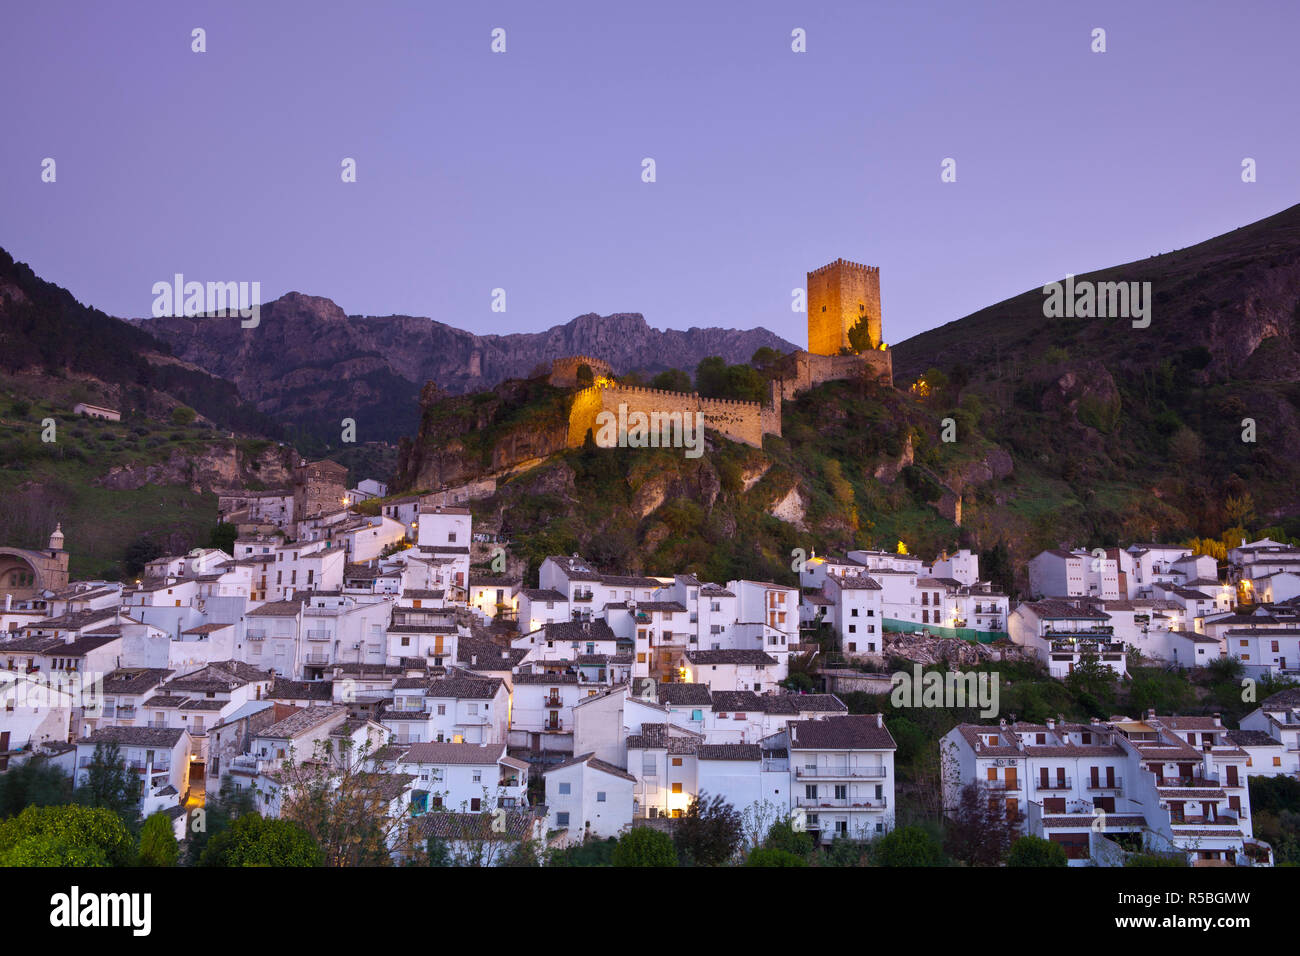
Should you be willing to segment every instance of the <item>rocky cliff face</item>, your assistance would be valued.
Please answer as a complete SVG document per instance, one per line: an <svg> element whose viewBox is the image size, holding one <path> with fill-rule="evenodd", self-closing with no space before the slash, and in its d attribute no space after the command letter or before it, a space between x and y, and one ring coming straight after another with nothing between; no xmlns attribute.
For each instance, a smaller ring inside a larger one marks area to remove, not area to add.
<svg viewBox="0 0 1300 956"><path fill-rule="evenodd" d="M160 318L137 320L138 324L169 344L178 356L236 383L242 395L266 413L330 433L345 416L357 419L360 440L395 438L415 431L419 387L429 379L451 395L480 391L512 378L522 378L558 357L585 353L608 361L618 374L635 369L694 368L705 356L720 355L731 363L745 361L763 345L785 351L795 347L762 328L742 331L722 329L655 330L638 314L584 315L540 333L480 336L425 318L406 316L347 316L329 299L292 293L262 307L259 327L244 330L238 318Z"/></svg>
<svg viewBox="0 0 1300 956"><path fill-rule="evenodd" d="M219 441L212 444L199 454L173 451L167 459L113 466L94 483L115 490L137 489L147 485L186 485L196 493L211 492L234 488L253 487L277 488L292 486L295 453L292 448L275 444L250 446L232 441Z"/></svg>

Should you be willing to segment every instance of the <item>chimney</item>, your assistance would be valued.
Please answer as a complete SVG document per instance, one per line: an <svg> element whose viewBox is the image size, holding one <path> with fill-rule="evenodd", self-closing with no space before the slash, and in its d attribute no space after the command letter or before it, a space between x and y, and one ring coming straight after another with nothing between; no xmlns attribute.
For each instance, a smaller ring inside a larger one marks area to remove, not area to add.
<svg viewBox="0 0 1300 956"><path fill-rule="evenodd" d="M1216 712L1213 715L1214 722L1216 727L1222 727L1221 714Z"/></svg>

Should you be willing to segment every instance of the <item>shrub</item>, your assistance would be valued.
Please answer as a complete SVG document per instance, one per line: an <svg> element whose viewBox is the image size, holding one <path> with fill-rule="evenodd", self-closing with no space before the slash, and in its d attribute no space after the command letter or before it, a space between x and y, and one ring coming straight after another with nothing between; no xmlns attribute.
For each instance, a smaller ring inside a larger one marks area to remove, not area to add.
<svg viewBox="0 0 1300 956"><path fill-rule="evenodd" d="M1067 867L1068 861L1064 848L1059 844L1052 841L1032 836L1023 836L1013 843L1007 859L1007 867Z"/></svg>
<svg viewBox="0 0 1300 956"><path fill-rule="evenodd" d="M671 867L677 865L677 858L672 839L667 834L649 827L634 827L622 836L614 848L611 857L612 865L618 867Z"/></svg>
<svg viewBox="0 0 1300 956"><path fill-rule="evenodd" d="M776 848L763 848L755 849L746 860L745 867L803 867L808 865L806 859L788 851Z"/></svg>

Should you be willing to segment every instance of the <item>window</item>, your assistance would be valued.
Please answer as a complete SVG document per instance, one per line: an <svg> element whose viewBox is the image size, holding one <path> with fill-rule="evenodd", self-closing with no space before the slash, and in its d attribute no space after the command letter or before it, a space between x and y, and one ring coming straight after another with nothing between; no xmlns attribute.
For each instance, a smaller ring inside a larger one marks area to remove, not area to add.
<svg viewBox="0 0 1300 956"><path fill-rule="evenodd" d="M691 721L702 721L702 710L696 709L691 711Z"/></svg>
<svg viewBox="0 0 1300 956"><path fill-rule="evenodd" d="M817 799L818 795L818 789L817 785L805 785L805 797L808 799Z"/></svg>
<svg viewBox="0 0 1300 956"><path fill-rule="evenodd" d="M569 812L558 812L556 816L557 826L566 827L569 825Z"/></svg>
<svg viewBox="0 0 1300 956"><path fill-rule="evenodd" d="M597 791L596 796L596 802L606 802L606 791Z"/></svg>
<svg viewBox="0 0 1300 956"><path fill-rule="evenodd" d="M672 766L677 767L682 766L683 762L681 757L672 757L671 762Z"/></svg>
<svg viewBox="0 0 1300 956"><path fill-rule="evenodd" d="M847 785L836 785L834 789L835 799L840 800L847 800Z"/></svg>
<svg viewBox="0 0 1300 956"><path fill-rule="evenodd" d="M571 784L567 782L562 782L558 784L558 793L561 795L569 795L571 792Z"/></svg>
<svg viewBox="0 0 1300 956"><path fill-rule="evenodd" d="M856 633L856 624L850 624L848 628L849 633Z"/></svg>
<svg viewBox="0 0 1300 956"><path fill-rule="evenodd" d="M672 784L671 791L674 794L682 794L682 785L679 781Z"/></svg>

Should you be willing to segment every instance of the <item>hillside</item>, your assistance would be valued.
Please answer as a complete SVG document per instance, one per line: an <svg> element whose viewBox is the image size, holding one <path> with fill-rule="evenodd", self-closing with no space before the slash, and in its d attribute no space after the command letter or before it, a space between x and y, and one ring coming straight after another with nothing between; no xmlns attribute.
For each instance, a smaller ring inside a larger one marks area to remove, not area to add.
<svg viewBox="0 0 1300 956"><path fill-rule="evenodd" d="M123 411L166 416L178 404L188 405L218 428L278 437L281 427L244 402L234 385L172 355L169 346L144 331L78 302L67 290L37 277L30 268L0 249L0 372L20 377L30 397L38 397L60 383L77 382L72 400L106 405Z"/></svg>
<svg viewBox="0 0 1300 956"><path fill-rule="evenodd" d="M639 314L584 315L539 333L481 336L426 318L407 316L348 316L330 299L291 293L262 306L260 326L244 330L238 318L158 318L135 320L137 325L166 341L179 356L235 383L243 396L262 411L317 437L337 436L341 418L355 418L360 439L393 441L417 428L419 391L427 380L453 395L481 391L509 379L522 379L555 358L583 354L605 359L621 374L636 369L656 372L671 366L691 370L706 356L721 355L731 362L745 361L763 345L787 351L794 346L763 329L738 331L722 329L655 330Z"/></svg>
<svg viewBox="0 0 1300 956"><path fill-rule="evenodd" d="M1044 319L1042 289L1035 289L897 345L894 358L897 381L904 385L925 376L936 391L932 405L971 401L986 410L979 425L983 434L1012 452L1020 477L1037 491L1009 503L1040 544L1088 533L1093 540L1187 534L1216 537L1234 525L1281 525L1300 515L1300 462L1293 450L1300 446L1300 205L1261 221L1188 248L1081 276L1075 280L1150 282L1154 300L1150 328L1135 329L1127 319ZM1253 421L1256 441L1245 440Z"/></svg>

